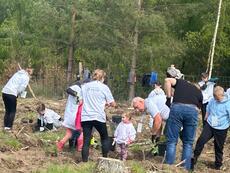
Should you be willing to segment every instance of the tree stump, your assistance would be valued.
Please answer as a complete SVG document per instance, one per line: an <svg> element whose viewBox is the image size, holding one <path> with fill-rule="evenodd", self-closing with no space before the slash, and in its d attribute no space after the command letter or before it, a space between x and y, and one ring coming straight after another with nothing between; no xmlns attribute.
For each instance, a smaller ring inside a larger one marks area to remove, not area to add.
<svg viewBox="0 0 230 173"><path fill-rule="evenodd" d="M116 159L109 158L99 157L97 163L95 172L98 173L129 173L128 169L125 166L124 162L120 160Z"/></svg>

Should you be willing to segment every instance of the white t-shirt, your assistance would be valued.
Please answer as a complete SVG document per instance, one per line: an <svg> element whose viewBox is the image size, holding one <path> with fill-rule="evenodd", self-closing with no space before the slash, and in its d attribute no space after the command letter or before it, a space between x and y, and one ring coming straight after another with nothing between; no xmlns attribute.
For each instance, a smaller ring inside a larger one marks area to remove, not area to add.
<svg viewBox="0 0 230 173"><path fill-rule="evenodd" d="M124 143L126 144L129 140L134 141L136 136L136 131L132 123L126 123L120 122L118 126L115 131L114 136L116 140L117 143L120 144Z"/></svg>
<svg viewBox="0 0 230 173"><path fill-rule="evenodd" d="M19 94L25 90L29 82L30 77L29 76L28 72L24 70L19 70L21 71L16 72L9 80L5 86L3 87L2 92L3 93L13 95L17 97Z"/></svg>
<svg viewBox="0 0 230 173"><path fill-rule="evenodd" d="M156 95L156 96L148 98L146 98L144 102L145 106L146 112L150 114L153 119L154 119L157 113L160 113L160 117L161 116L163 120L167 120L169 115L170 110L166 104L165 105L166 100L166 96L164 95Z"/></svg>
<svg viewBox="0 0 230 173"><path fill-rule="evenodd" d="M60 122L59 124L60 121L58 120L62 117L61 116L57 114L57 113L50 109L46 108L45 109L45 113L43 117L44 123L47 124L47 123L52 124L56 127L59 126ZM39 114L39 119L41 119L41 117Z"/></svg>
<svg viewBox="0 0 230 173"><path fill-rule="evenodd" d="M153 97L157 95L165 95L164 91L160 88L154 88L156 89L152 90L148 96L149 97Z"/></svg>
<svg viewBox="0 0 230 173"><path fill-rule="evenodd" d="M108 103L114 102L114 99L110 90L108 86L99 81L93 81L88 83L87 83L82 86L82 93L83 103L82 118L81 120L82 122L87 121L91 121L96 120L102 122L106 122L106 115L104 110L105 108L105 104Z"/></svg>
<svg viewBox="0 0 230 173"><path fill-rule="evenodd" d="M67 101L65 110L64 115L64 119L63 126L74 130L76 129L75 124L76 114L78 110L78 105L76 97L75 97L71 95L69 95ZM78 85L73 85L69 87L74 91L78 93L76 94L81 98L82 98L81 89Z"/></svg>
<svg viewBox="0 0 230 173"><path fill-rule="evenodd" d="M204 104L210 101L213 97L213 92L215 83L213 82L207 82L207 86L206 89L202 90L201 90L203 97L203 104ZM203 81L201 81L198 83L200 87L204 85L206 83Z"/></svg>
<svg viewBox="0 0 230 173"><path fill-rule="evenodd" d="M226 91L226 92L230 97L230 89L229 87Z"/></svg>

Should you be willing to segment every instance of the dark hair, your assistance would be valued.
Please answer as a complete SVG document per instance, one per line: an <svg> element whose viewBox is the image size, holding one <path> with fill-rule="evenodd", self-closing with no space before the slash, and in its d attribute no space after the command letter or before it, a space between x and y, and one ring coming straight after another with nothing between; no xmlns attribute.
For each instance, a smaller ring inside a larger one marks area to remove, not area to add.
<svg viewBox="0 0 230 173"><path fill-rule="evenodd" d="M208 77L208 73L204 72L202 74L201 72L201 77L206 78Z"/></svg>
<svg viewBox="0 0 230 173"><path fill-rule="evenodd" d="M154 85L161 86L161 82L160 81L156 81L155 80Z"/></svg>
<svg viewBox="0 0 230 173"><path fill-rule="evenodd" d="M46 110L45 109L45 104L41 103L40 103L36 109L38 113L39 112Z"/></svg>

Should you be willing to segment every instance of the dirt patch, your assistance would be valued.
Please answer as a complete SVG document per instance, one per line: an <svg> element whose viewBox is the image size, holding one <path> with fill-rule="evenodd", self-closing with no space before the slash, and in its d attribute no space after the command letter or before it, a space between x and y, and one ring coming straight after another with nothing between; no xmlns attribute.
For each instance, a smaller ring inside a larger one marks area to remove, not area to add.
<svg viewBox="0 0 230 173"><path fill-rule="evenodd" d="M11 173L20 172L30 172L46 168L48 164L53 163L63 164L67 163L76 164L81 161L81 153L69 150L67 144L62 153L57 153L55 150L55 139L51 140L44 139L38 135L33 134L33 125L36 121L37 116L35 110L37 105L37 101L33 99L18 99L17 114L14 125L13 133L5 135L11 139L15 139L20 145L13 143L1 145L6 140L5 136L1 139L0 152L0 172L7 172ZM146 148L137 150L130 149L127 165L131 162L137 162L144 167L146 171L172 172L185 172L183 168L172 166L162 164L163 157L155 156L149 154L151 146L145 145ZM206 172L213 173L219 172L213 169L214 159L213 140L211 140L205 147L199 159L195 172L200 173ZM47 106L63 116L66 100L60 100L56 101L44 99L44 101L40 98ZM120 103L118 109L110 108L106 110L109 121L113 115L120 115L125 111L130 111L128 108L130 104L124 103ZM143 133L138 134L136 143L150 140L150 130L148 126L148 118L145 118L143 124ZM225 172L230 172L230 138L228 137L226 141L224 152L224 158ZM90 149L90 157L89 159L96 162L97 158L101 155L100 146ZM177 151L176 163L180 162L182 144L179 140ZM0 123L2 124L4 112L2 100L0 100ZM141 116L137 114L133 119L134 126L137 126L138 122L140 122ZM118 153L114 152L110 152L108 157L115 158L119 158ZM53 134L59 135L57 134L63 131L63 134L65 129L62 128ZM198 128L196 137L198 137L202 129ZM96 132L95 135L96 139L100 141L99 136ZM108 122L108 128L110 128L110 124Z"/></svg>

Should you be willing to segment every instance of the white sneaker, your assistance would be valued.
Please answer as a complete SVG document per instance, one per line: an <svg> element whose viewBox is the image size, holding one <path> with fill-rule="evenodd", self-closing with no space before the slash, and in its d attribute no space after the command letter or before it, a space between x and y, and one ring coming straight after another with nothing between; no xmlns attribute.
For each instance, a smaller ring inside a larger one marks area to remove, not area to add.
<svg viewBox="0 0 230 173"><path fill-rule="evenodd" d="M4 131L7 132L13 132L10 130L13 130L9 127L4 127Z"/></svg>

